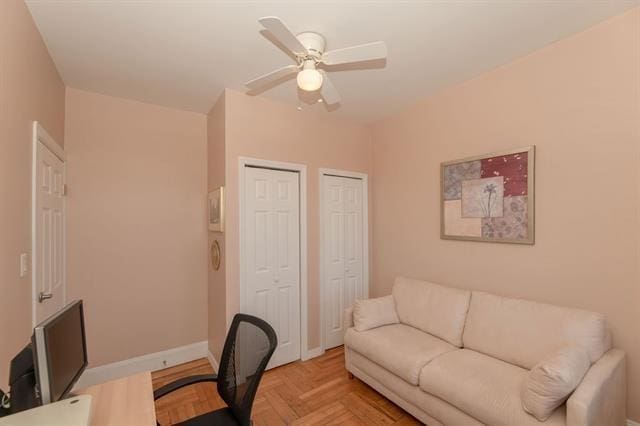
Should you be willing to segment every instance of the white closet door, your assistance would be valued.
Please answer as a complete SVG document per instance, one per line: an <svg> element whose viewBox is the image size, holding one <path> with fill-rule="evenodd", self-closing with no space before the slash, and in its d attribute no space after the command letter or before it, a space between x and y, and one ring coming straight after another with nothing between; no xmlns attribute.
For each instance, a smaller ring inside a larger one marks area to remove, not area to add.
<svg viewBox="0 0 640 426"><path fill-rule="evenodd" d="M362 192L363 190L363 183L361 179L346 178L342 178L344 186L344 214L345 230L344 234L345 254L345 301L344 308L352 306L356 298L361 299L365 297L363 285L363 200Z"/></svg>
<svg viewBox="0 0 640 426"><path fill-rule="evenodd" d="M343 317L345 308L351 306L356 299L366 297L363 281L363 182L359 179L323 175L324 183L324 206L323 210L324 235L323 274L325 333L325 349L342 345L344 336Z"/></svg>
<svg viewBox="0 0 640 426"><path fill-rule="evenodd" d="M325 350L342 344L343 334L342 320L345 303L344 297L345 291L345 270L346 266L345 257L344 194L344 186L341 178L330 176L323 176L324 182L324 252L324 281L323 285L324 297L324 310Z"/></svg>
<svg viewBox="0 0 640 426"><path fill-rule="evenodd" d="M65 163L41 143L37 142L34 147L35 153L33 192L34 192L33 218L34 222L33 273L33 324L37 324L58 311L65 305L66 268L65 253L65 214L64 201Z"/></svg>
<svg viewBox="0 0 640 426"><path fill-rule="evenodd" d="M294 172L248 167L245 171L245 198L244 209L245 219L244 252L247 259L240 259L244 264L246 280L244 284L245 298L245 312L265 319L275 329L278 339L278 346L269 365L270 368L300 359L300 237L299 174Z"/></svg>

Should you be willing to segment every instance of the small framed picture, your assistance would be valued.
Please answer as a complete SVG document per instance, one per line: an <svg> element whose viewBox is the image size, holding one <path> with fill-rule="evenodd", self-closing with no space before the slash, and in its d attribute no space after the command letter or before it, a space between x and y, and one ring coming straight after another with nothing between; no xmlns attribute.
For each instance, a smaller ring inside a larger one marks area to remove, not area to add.
<svg viewBox="0 0 640 426"><path fill-rule="evenodd" d="M224 232L224 187L221 187L208 194L208 213L209 230L216 232Z"/></svg>

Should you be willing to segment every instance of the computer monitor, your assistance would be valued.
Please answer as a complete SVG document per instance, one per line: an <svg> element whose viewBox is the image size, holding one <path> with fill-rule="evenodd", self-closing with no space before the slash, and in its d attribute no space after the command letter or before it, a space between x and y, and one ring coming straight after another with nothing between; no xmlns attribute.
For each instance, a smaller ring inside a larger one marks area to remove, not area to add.
<svg viewBox="0 0 640 426"><path fill-rule="evenodd" d="M33 355L37 387L42 404L59 401L68 395L88 364L82 299L71 303L35 327L32 339Z"/></svg>

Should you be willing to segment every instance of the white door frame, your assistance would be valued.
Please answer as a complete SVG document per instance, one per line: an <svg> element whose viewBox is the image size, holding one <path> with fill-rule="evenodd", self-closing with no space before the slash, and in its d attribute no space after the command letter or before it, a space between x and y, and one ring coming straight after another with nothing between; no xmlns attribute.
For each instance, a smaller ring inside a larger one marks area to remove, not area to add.
<svg viewBox="0 0 640 426"><path fill-rule="evenodd" d="M369 297L370 286L369 283L369 232L368 175L364 173L326 168L319 168L319 192L320 242L319 262L320 284L320 301L321 347L324 352L325 348L325 312L326 298L324 261L325 243L325 222L324 217L325 195L325 186L323 176L328 175L349 178L361 179L363 183L363 229L362 233L363 237L363 282L366 297Z"/></svg>
<svg viewBox="0 0 640 426"><path fill-rule="evenodd" d="M31 190L32 194L31 219L31 258L30 267L32 286L32 301L31 305L32 313L32 324L35 328L37 322L35 305L38 296L37 283L37 278L35 270L38 260L36 246L36 201L37 181L36 183L37 170L35 166L37 161L37 148L39 142L48 149L65 164L64 181L66 186L66 155L64 149L48 134L44 128L38 121L34 121L32 127L32 183ZM62 304L66 306L66 289L67 281L66 258L66 220L64 220L62 225L63 229L63 242L62 240L64 258L62 274L63 275ZM64 218L66 219L66 199L67 198L63 197L63 204Z"/></svg>
<svg viewBox="0 0 640 426"><path fill-rule="evenodd" d="M300 291L300 352L302 361L309 359L308 340L308 296L307 239L307 166L303 164L267 160L248 157L239 157L239 226L240 282L240 311L246 311L246 272L244 268L245 249L244 244L246 221L243 213L245 193L245 168L249 166L295 172L299 172L300 208Z"/></svg>

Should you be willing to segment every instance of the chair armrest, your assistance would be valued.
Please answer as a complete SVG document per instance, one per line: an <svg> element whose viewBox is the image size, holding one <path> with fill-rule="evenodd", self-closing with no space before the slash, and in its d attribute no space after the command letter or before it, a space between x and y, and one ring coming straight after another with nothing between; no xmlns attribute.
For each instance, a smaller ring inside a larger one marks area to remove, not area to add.
<svg viewBox="0 0 640 426"><path fill-rule="evenodd" d="M154 401L164 396L181 388L198 383L205 382L217 382L217 375L213 374L208 375L196 375L182 378L159 388L154 392Z"/></svg>
<svg viewBox="0 0 640 426"><path fill-rule="evenodd" d="M344 314L343 326L345 331L349 328L353 327L354 326L353 317L353 307L349 307L345 309Z"/></svg>
<svg viewBox="0 0 640 426"><path fill-rule="evenodd" d="M567 426L586 426L615 425L621 426L626 424L626 368L625 353L618 349L611 349L602 356L588 371L582 381L567 402Z"/></svg>

